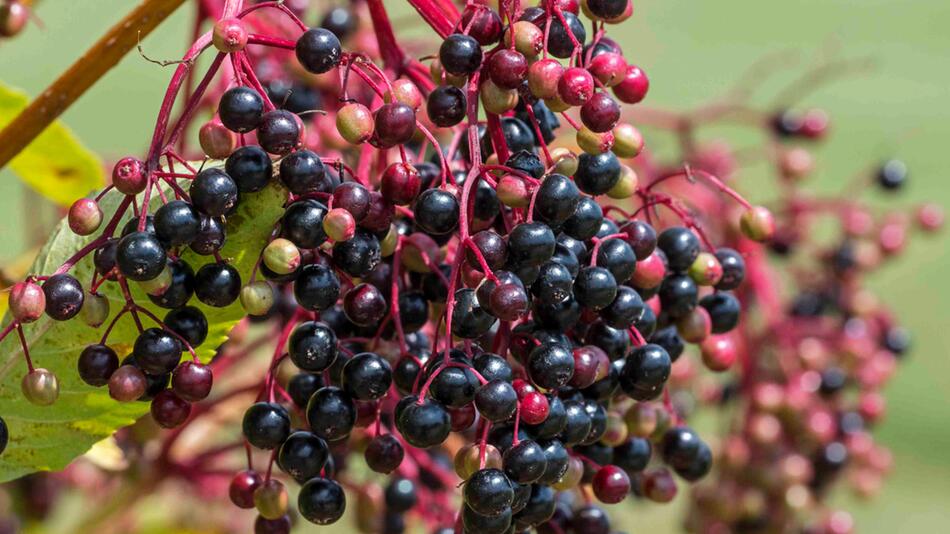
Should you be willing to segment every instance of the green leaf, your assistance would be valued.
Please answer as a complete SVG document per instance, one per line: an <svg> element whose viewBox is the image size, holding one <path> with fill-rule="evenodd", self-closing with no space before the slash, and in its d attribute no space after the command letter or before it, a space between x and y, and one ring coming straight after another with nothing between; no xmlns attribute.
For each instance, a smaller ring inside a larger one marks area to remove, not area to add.
<svg viewBox="0 0 950 534"><path fill-rule="evenodd" d="M36 322L24 327L34 365L53 371L59 379L61 392L57 403L46 407L32 405L21 395L20 382L27 369L16 335L10 335L0 343L0 415L9 425L10 443L0 457L0 483L39 470L60 470L100 440L148 413L148 402L117 403L111 399L106 388L93 388L80 381L76 366L79 353L86 345L98 342L109 321L99 328L91 328L78 318L65 322L54 321L45 316ZM244 281L248 280L260 250L266 242L283 209L286 191L273 184L258 193L243 195L236 213L227 219L228 234L221 255L239 270ZM69 257L93 238L73 235L64 219L54 231L33 265L32 274L51 274ZM234 325L245 315L238 302L224 308L207 307L193 298L191 303L206 313L209 324L209 338L196 350L203 361L208 361ZM109 343L122 357L130 351L137 334L133 319L127 315L121 317L109 337ZM100 290L111 300L110 319L125 305L117 284L108 281ZM70 271L87 288L94 270L91 253ZM133 282L132 292L136 302L162 318L167 311L154 306ZM101 204L105 214L113 214L123 195L113 191L103 198ZM189 250L181 255L195 270L206 263L214 261L213 257L200 256ZM151 321L140 313L146 328Z"/></svg>
<svg viewBox="0 0 950 534"><path fill-rule="evenodd" d="M60 121L54 121L9 163L9 168L25 183L45 197L63 206L69 206L74 200L102 187L105 182L102 164L97 156L81 144L72 132ZM28 105L29 99L25 93L11 88L0 83L0 129L6 126Z"/></svg>

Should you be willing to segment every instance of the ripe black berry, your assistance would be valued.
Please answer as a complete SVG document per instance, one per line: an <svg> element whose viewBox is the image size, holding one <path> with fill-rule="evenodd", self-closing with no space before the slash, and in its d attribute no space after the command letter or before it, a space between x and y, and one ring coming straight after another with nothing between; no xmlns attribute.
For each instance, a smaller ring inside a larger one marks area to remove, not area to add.
<svg viewBox="0 0 950 534"><path fill-rule="evenodd" d="M311 264L302 268L294 282L294 295L299 305L306 309L316 311L322 311L334 305L339 297L340 291L340 282L332 268L316 264Z"/></svg>
<svg viewBox="0 0 950 534"><path fill-rule="evenodd" d="M308 421L313 432L327 441L336 441L347 437L355 425L356 417L356 407L352 398L349 394L339 388L327 386L314 393L308 404L306 412Z"/></svg>
<svg viewBox="0 0 950 534"><path fill-rule="evenodd" d="M592 195L602 195L614 187L620 178L621 170L620 164L616 156L611 152L594 155L583 153L578 157L578 168L574 176L575 182L582 192Z"/></svg>
<svg viewBox="0 0 950 534"><path fill-rule="evenodd" d="M344 491L337 482L325 478L317 477L310 480L301 487L297 503L300 514L310 522L320 525L326 525L334 523L342 517L346 507L346 500Z"/></svg>
<svg viewBox="0 0 950 534"><path fill-rule="evenodd" d="M374 400L379 398L387 392L392 382L392 372L389 363L377 354L369 352L365 352L355 355L344 364L342 372L342 388L357 400Z"/></svg>
<svg viewBox="0 0 950 534"><path fill-rule="evenodd" d="M322 28L310 28L298 40L295 47L296 57L303 67L308 71L315 74L321 74L327 72L339 64L342 54L342 49L339 38L330 30Z"/></svg>
<svg viewBox="0 0 950 534"><path fill-rule="evenodd" d="M219 103L218 112L221 121L228 129L240 133L252 131L260 125L263 113L263 99L258 92L248 87L239 86L230 89L223 94Z"/></svg>
<svg viewBox="0 0 950 534"><path fill-rule="evenodd" d="M450 34L441 44L439 52L439 59L446 72L458 76L466 76L475 72L481 65L483 55L480 45L475 39L467 35L459 34Z"/></svg>
<svg viewBox="0 0 950 534"><path fill-rule="evenodd" d="M116 264L123 275L131 280L140 281L151 280L158 276L165 267L166 259L166 254L159 240L154 234L145 232L132 232L119 240L116 250Z"/></svg>
<svg viewBox="0 0 950 534"><path fill-rule="evenodd" d="M201 222L198 212L189 204L181 200L176 199L165 204L156 211L154 216L155 234L165 247L174 247L191 243L200 230Z"/></svg>
<svg viewBox="0 0 950 534"><path fill-rule="evenodd" d="M155 375L160 375L169 373L175 369L181 357L182 347L178 339L168 332L158 328L147 328L136 339L133 350L133 354L138 365L144 372Z"/></svg>
<svg viewBox="0 0 950 534"><path fill-rule="evenodd" d="M528 357L527 370L532 382L545 389L553 389L564 385L570 380L574 370L574 361L571 351L556 343L543 343L532 350Z"/></svg>
<svg viewBox="0 0 950 534"><path fill-rule="evenodd" d="M485 516L497 516L510 507L514 496L511 483L501 470L492 468L480 469L468 479L463 490L463 496L465 503L475 512Z"/></svg>
<svg viewBox="0 0 950 534"><path fill-rule="evenodd" d="M305 431L298 431L289 435L280 447L277 459L278 466L285 472L301 483L318 476L326 463L329 453L326 443L313 433Z"/></svg>
<svg viewBox="0 0 950 534"><path fill-rule="evenodd" d="M290 419L286 409L277 403L258 402L248 408L243 417L242 428L244 436L253 446L263 449L273 449L279 447L290 434Z"/></svg>
<svg viewBox="0 0 950 534"><path fill-rule="evenodd" d="M219 307L228 306L238 298L241 288L241 277L237 269L228 264L218 263L211 263L201 267L195 275L195 294L201 302L210 306Z"/></svg>
<svg viewBox="0 0 950 534"><path fill-rule="evenodd" d="M106 345L98 344L94 344L86 347L80 354L77 365L80 378L87 384L96 387L102 386L107 384L112 374L119 366L119 360L114 350Z"/></svg>
<svg viewBox="0 0 950 534"><path fill-rule="evenodd" d="M416 217L416 223L426 232L435 235L440 235L450 233L457 227L460 215L459 202L453 194L441 189L428 189L420 194L416 200L414 210Z"/></svg>
<svg viewBox="0 0 950 534"><path fill-rule="evenodd" d="M54 320L63 321L70 319L78 314L82 307L85 299L85 294L79 281L74 277L68 274L63 273L53 275L43 283L42 287L46 302L45 311L48 316Z"/></svg>
<svg viewBox="0 0 950 534"><path fill-rule="evenodd" d="M297 146L301 135L299 118L288 110L273 110L264 114L257 132L259 142L261 147L270 154L281 155L287 154Z"/></svg>
<svg viewBox="0 0 950 534"><path fill-rule="evenodd" d="M209 216L220 216L229 214L236 208L238 201L238 188L234 181L222 169L212 168L199 172L192 182L189 192L193 205L202 213Z"/></svg>
<svg viewBox="0 0 950 534"><path fill-rule="evenodd" d="M225 171L235 182L240 192L254 192L263 189L272 177L273 167L270 157L259 145L248 145L236 149L227 159L225 165Z"/></svg>
<svg viewBox="0 0 950 534"><path fill-rule="evenodd" d="M657 245L666 255L668 265L671 270L678 272L685 272L697 257L700 251L700 244L698 239L692 231L683 227L671 227L661 232L658 238Z"/></svg>
<svg viewBox="0 0 950 534"><path fill-rule="evenodd" d="M465 118L466 112L466 97L464 92L459 88L452 86L441 86L434 89L428 96L426 109L429 117L435 125L442 127L452 127L459 123Z"/></svg>
<svg viewBox="0 0 950 534"><path fill-rule="evenodd" d="M291 153L281 160L279 172L280 181L293 193L299 195L313 192L322 192L327 193L331 192L325 167L318 155L308 149L303 149Z"/></svg>

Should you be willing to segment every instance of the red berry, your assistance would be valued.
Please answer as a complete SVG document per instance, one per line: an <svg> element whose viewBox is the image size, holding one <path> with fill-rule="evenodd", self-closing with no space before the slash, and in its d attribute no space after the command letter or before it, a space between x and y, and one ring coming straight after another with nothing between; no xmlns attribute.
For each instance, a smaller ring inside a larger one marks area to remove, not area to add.
<svg viewBox="0 0 950 534"><path fill-rule="evenodd" d="M709 369L716 372L722 372L727 370L733 365L737 358L737 348L732 338L728 335L714 335L706 338L700 345L702 360L705 366Z"/></svg>
<svg viewBox="0 0 950 534"><path fill-rule="evenodd" d="M415 167L407 163L395 163L387 167L383 174L381 180L381 192L384 198L392 204L401 205L406 205L411 203L419 193L422 185L420 174Z"/></svg>
<svg viewBox="0 0 950 534"><path fill-rule="evenodd" d="M145 163L133 157L126 157L118 161L113 169L112 178L113 184L118 191L127 195L134 195L140 193L145 189L147 182L147 177L145 173Z"/></svg>
<svg viewBox="0 0 950 534"><path fill-rule="evenodd" d="M603 84L607 86L612 87L623 82L626 76L627 65L622 55L614 52L607 52L596 56L592 59L588 68L592 75L596 78Z"/></svg>
<svg viewBox="0 0 950 534"><path fill-rule="evenodd" d="M540 393L535 391L526 394L520 401L520 417L525 423L535 425L544 422L548 416L550 407L546 396Z"/></svg>
<svg viewBox="0 0 950 534"><path fill-rule="evenodd" d="M573 67L565 70L558 81L558 95L562 101L573 106L578 106L583 104L589 100L594 94L594 84L592 75L587 70L577 67Z"/></svg>
<svg viewBox="0 0 950 534"><path fill-rule="evenodd" d="M229 496L232 502L240 508L249 509L254 508L254 491L263 484L263 478L257 472L250 470L245 470L237 473L231 481L229 487Z"/></svg>
<svg viewBox="0 0 950 534"><path fill-rule="evenodd" d="M68 222L71 230L78 235L89 235L96 231L102 222L103 214L98 204L95 200L88 198L83 198L75 201L70 208L68 214Z"/></svg>
<svg viewBox="0 0 950 534"><path fill-rule="evenodd" d="M173 373L172 378L172 387L177 394L183 399L187 401L196 402L205 399L211 391L213 380L213 374L209 366L196 362L190 360L186 360L179 364Z"/></svg>
<svg viewBox="0 0 950 534"><path fill-rule="evenodd" d="M171 390L163 390L157 394L155 398L151 401L150 409L152 417L158 425L164 428L174 428L179 426L184 423L187 419L191 412L191 404L184 400Z"/></svg>
<svg viewBox="0 0 950 534"><path fill-rule="evenodd" d="M615 100L605 93L599 92L593 95L581 108L580 114L583 124L592 131L598 133L602 133L611 131L620 119L621 111L620 107Z"/></svg>
<svg viewBox="0 0 950 534"><path fill-rule="evenodd" d="M46 300L44 291L39 285L31 281L25 281L14 284L11 288L9 296L9 306L12 316L21 323L28 323L33 322L40 318L44 312L46 307Z"/></svg>
<svg viewBox="0 0 950 534"><path fill-rule="evenodd" d="M528 67L528 63L524 55L514 50L508 49L501 49L492 55L488 61L488 74L491 80L500 87L506 89L513 89L518 88L527 77Z"/></svg>
<svg viewBox="0 0 950 534"><path fill-rule="evenodd" d="M546 99L554 98L558 96L558 84L563 74L564 70L563 66L557 61L553 59L542 59L533 63L528 70L528 79L529 87L533 95L539 98Z"/></svg>
<svg viewBox="0 0 950 534"><path fill-rule="evenodd" d="M246 46L248 39L248 33L244 24L240 19L232 18L228 18L217 21L214 26L212 33L212 42L219 51L225 53L230 53L240 51Z"/></svg>
<svg viewBox="0 0 950 534"><path fill-rule="evenodd" d="M649 80L646 74L638 67L634 65L629 65L621 82L613 87L614 94L620 101L630 104L635 104L641 102L645 97L649 88Z"/></svg>
<svg viewBox="0 0 950 534"><path fill-rule="evenodd" d="M630 491L630 479L626 472L614 465L607 465L600 468L594 476L592 486L595 496L602 502L609 504L615 504L624 500Z"/></svg>

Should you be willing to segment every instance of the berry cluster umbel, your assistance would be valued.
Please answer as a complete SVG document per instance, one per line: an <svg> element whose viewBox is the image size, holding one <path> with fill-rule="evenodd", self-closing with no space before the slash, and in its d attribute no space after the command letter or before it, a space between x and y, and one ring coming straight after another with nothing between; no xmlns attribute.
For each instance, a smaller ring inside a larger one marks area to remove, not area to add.
<svg viewBox="0 0 950 534"><path fill-rule="evenodd" d="M717 477L728 491L697 490L690 520L701 531L763 523L791 524L789 494L774 495L772 470L816 500L853 448L867 445L865 428L883 409L877 390L906 344L903 332L858 283L863 272L903 246L903 223L889 219L880 229L858 203L782 197L778 220L731 189L733 153L692 144L693 115L655 124L682 133L682 159L667 167L648 155L628 109L648 95L648 77L605 32L633 14L630 0L545 0L535 7L502 0L499 10L471 3L460 13L448 0L410 1L443 39L427 67L403 53L381 0L326 11L318 28L300 22L308 8L288 2L226 3L212 30L195 43L172 78L148 154L117 162L111 187L126 197L108 217L97 199L80 199L69 209L68 224L77 235L98 235L51 276L33 276L11 289L9 334L45 315L59 322L79 317L105 333L78 354L78 376L91 387L106 387L118 402L149 401L154 422L169 429L165 452L183 429L235 395L256 394L242 416L240 443L223 444L178 471L200 485L202 470L244 447L247 466L231 478L228 497L237 507L257 510L255 532L288 532L292 526L286 480L301 484L296 509L305 520L322 525L337 522L347 506L346 487L357 494L361 530L401 533L407 517L419 517L434 531L499 532L536 528L543 532L607 533L610 519L590 498L612 505L631 495L660 503L674 499L679 481L698 482L720 461ZM789 312L758 241L780 254L794 253L813 214L829 210L844 216L846 237L798 287ZM249 277L220 255L242 200L266 187L281 187L287 202ZM777 147L780 177L794 188L809 170L807 151L797 143L821 139L828 122L824 113L784 111L756 117ZM743 402L742 416L723 443L705 440L685 423L691 398L720 403ZM210 324L195 302L212 307L242 306L247 315L211 363L199 361L194 349L206 342ZM259 346L274 346L268 369L250 387L211 388ZM24 340L26 399L43 406L57 401L57 378L32 362ZM169 119L194 58L210 45L218 52L205 76L197 79L176 121ZM365 510L373 482L347 469L360 454L371 471L388 475L381 515ZM128 314L140 332L129 354L120 355L108 340L114 324ZM907 178L904 164L892 160L875 175L884 190L897 190ZM69 274L77 261L92 254L96 276L86 284ZM166 313L161 319L135 301L128 289L134 282ZM126 301L115 315L98 289L115 283ZM930 206L920 213L926 228L940 226L940 211ZM741 317L751 302L761 307L765 325ZM735 508L747 491L760 496L761 507ZM839 393L854 382L862 389L857 406ZM211 115L196 128L197 143L184 135L203 110ZM841 333L818 320L830 316L845 325ZM256 341L245 331L251 322L263 333ZM461 507L451 497L461 479ZM709 373L697 373L692 352ZM855 362L874 361L874 373ZM794 438L804 424L809 439Z"/></svg>

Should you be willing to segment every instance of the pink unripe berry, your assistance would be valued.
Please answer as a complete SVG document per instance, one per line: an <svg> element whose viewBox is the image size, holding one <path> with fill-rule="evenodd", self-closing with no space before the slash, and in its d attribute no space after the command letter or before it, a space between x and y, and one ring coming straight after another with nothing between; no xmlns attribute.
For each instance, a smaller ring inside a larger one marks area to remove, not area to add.
<svg viewBox="0 0 950 534"><path fill-rule="evenodd" d="M637 262L633 276L631 278L634 287L645 289L656 287L662 282L665 275L665 266L661 257L655 251L646 258Z"/></svg>
<svg viewBox="0 0 950 534"><path fill-rule="evenodd" d="M11 288L9 296L9 306L12 316L21 323L30 323L35 321L41 317L45 310L46 302L45 293L39 285L31 281L25 281L14 284Z"/></svg>
<svg viewBox="0 0 950 534"><path fill-rule="evenodd" d="M636 65L628 65L625 73L621 82L612 87L615 95L622 102L629 104L635 104L641 102L645 97L649 88L649 80L646 74Z"/></svg>
<svg viewBox="0 0 950 534"><path fill-rule="evenodd" d="M511 175L506 175L499 180L496 191L499 201L503 204L510 207L528 207L530 200L530 194L524 180L517 176Z"/></svg>
<svg viewBox="0 0 950 534"><path fill-rule="evenodd" d="M806 112L803 118L799 132L801 135L810 139L818 139L822 137L826 134L829 124L829 117L825 111L818 109L813 109Z"/></svg>
<svg viewBox="0 0 950 534"><path fill-rule="evenodd" d="M560 63L553 59L542 59L532 64L528 70L528 79L529 87L533 95L539 98L546 99L556 98L558 94L558 83L564 71L563 67Z"/></svg>
<svg viewBox="0 0 950 534"><path fill-rule="evenodd" d="M144 162L134 157L126 157L117 162L113 169L112 178L113 184L117 190L126 195L134 195L143 192L147 184L147 179Z"/></svg>
<svg viewBox="0 0 950 534"><path fill-rule="evenodd" d="M261 475L254 471L250 470L246 470L237 473L231 481L229 487L229 496L232 503L240 508L249 509L254 507L254 492L263 482Z"/></svg>
<svg viewBox="0 0 950 534"><path fill-rule="evenodd" d="M762 206L754 206L744 211L740 218L740 228L743 234L750 239L761 242L769 240L775 234L775 222L772 213L766 208Z"/></svg>
<svg viewBox="0 0 950 534"><path fill-rule="evenodd" d="M674 479L668 469L662 468L647 472L643 480L643 492L652 502L664 503L672 501L677 493L677 487Z"/></svg>
<svg viewBox="0 0 950 534"><path fill-rule="evenodd" d="M360 144L366 142L372 137L375 127L375 123L372 112L364 105L357 103L350 103L340 108L337 113L336 120L336 128L343 139L352 144Z"/></svg>
<svg viewBox="0 0 950 534"><path fill-rule="evenodd" d="M220 52L229 53L240 51L246 46L248 39L248 33L243 22L239 19L233 18L218 20L214 26L212 34L212 41L214 45Z"/></svg>
<svg viewBox="0 0 950 534"><path fill-rule="evenodd" d="M543 50L544 42L544 34L542 29L528 21L517 21L511 26L506 35L505 44L511 45L512 34L514 34L514 43L515 49L527 58L534 58Z"/></svg>
<svg viewBox="0 0 950 534"><path fill-rule="evenodd" d="M29 9L22 3L15 0L10 0L0 4L0 36L5 37L13 37L22 31L26 24L29 18Z"/></svg>
<svg viewBox="0 0 950 534"><path fill-rule="evenodd" d="M547 398L541 393L535 391L526 394L520 401L521 415L521 419L528 424L539 424L543 422L547 419L550 407Z"/></svg>
<svg viewBox="0 0 950 534"><path fill-rule="evenodd" d="M614 52L606 52L597 56L592 59L588 68L592 75L604 85L611 87L615 86L623 82L626 76L627 64L622 55Z"/></svg>
<svg viewBox="0 0 950 534"><path fill-rule="evenodd" d="M590 99L594 93L594 84L592 75L585 69L577 67L573 67L565 70L558 81L558 97L567 104L574 106L578 106L582 105Z"/></svg>
<svg viewBox="0 0 950 534"><path fill-rule="evenodd" d="M102 221L103 215L101 210L98 204L95 200L87 198L82 198L74 202L70 208L68 214L68 223L72 231L78 235L90 235L98 229Z"/></svg>
<svg viewBox="0 0 950 534"><path fill-rule="evenodd" d="M704 365L709 369L716 372L722 372L727 370L733 365L737 358L737 348L733 339L727 335L713 335L704 339L700 345L701 355Z"/></svg>
<svg viewBox="0 0 950 534"><path fill-rule="evenodd" d="M417 111L422 106L424 99L422 94L414 83L406 79L401 78L392 82L392 91L395 101L402 103ZM387 102L390 101L387 94Z"/></svg>
<svg viewBox="0 0 950 534"><path fill-rule="evenodd" d="M939 205L930 203L922 205L917 211L917 217L918 223L923 230L932 232L941 229L944 219L944 214L943 209Z"/></svg>
<svg viewBox="0 0 950 534"><path fill-rule="evenodd" d="M335 242L340 242L349 240L355 235L356 227L356 221L350 212L342 208L334 208L328 212L323 221L323 228L328 237Z"/></svg>
<svg viewBox="0 0 950 534"><path fill-rule="evenodd" d="M123 365L113 372L108 382L108 386L110 397L119 402L129 402L137 400L144 395L147 385L147 380L143 372L136 367L129 365Z"/></svg>
<svg viewBox="0 0 950 534"><path fill-rule="evenodd" d="M628 123L620 123L615 126L612 131L614 142L612 150L619 158L633 158L640 154L644 146L644 139L641 132L635 127Z"/></svg>
<svg viewBox="0 0 950 534"><path fill-rule="evenodd" d="M779 164L783 177L792 180L800 179L806 176L812 172L814 168L814 158L808 150L800 147L796 147L785 151L781 154Z"/></svg>
<svg viewBox="0 0 950 534"><path fill-rule="evenodd" d="M202 125L199 131L199 143L204 153L212 159L225 159L234 151L237 145L237 137L235 133L228 129L219 120L211 120Z"/></svg>

